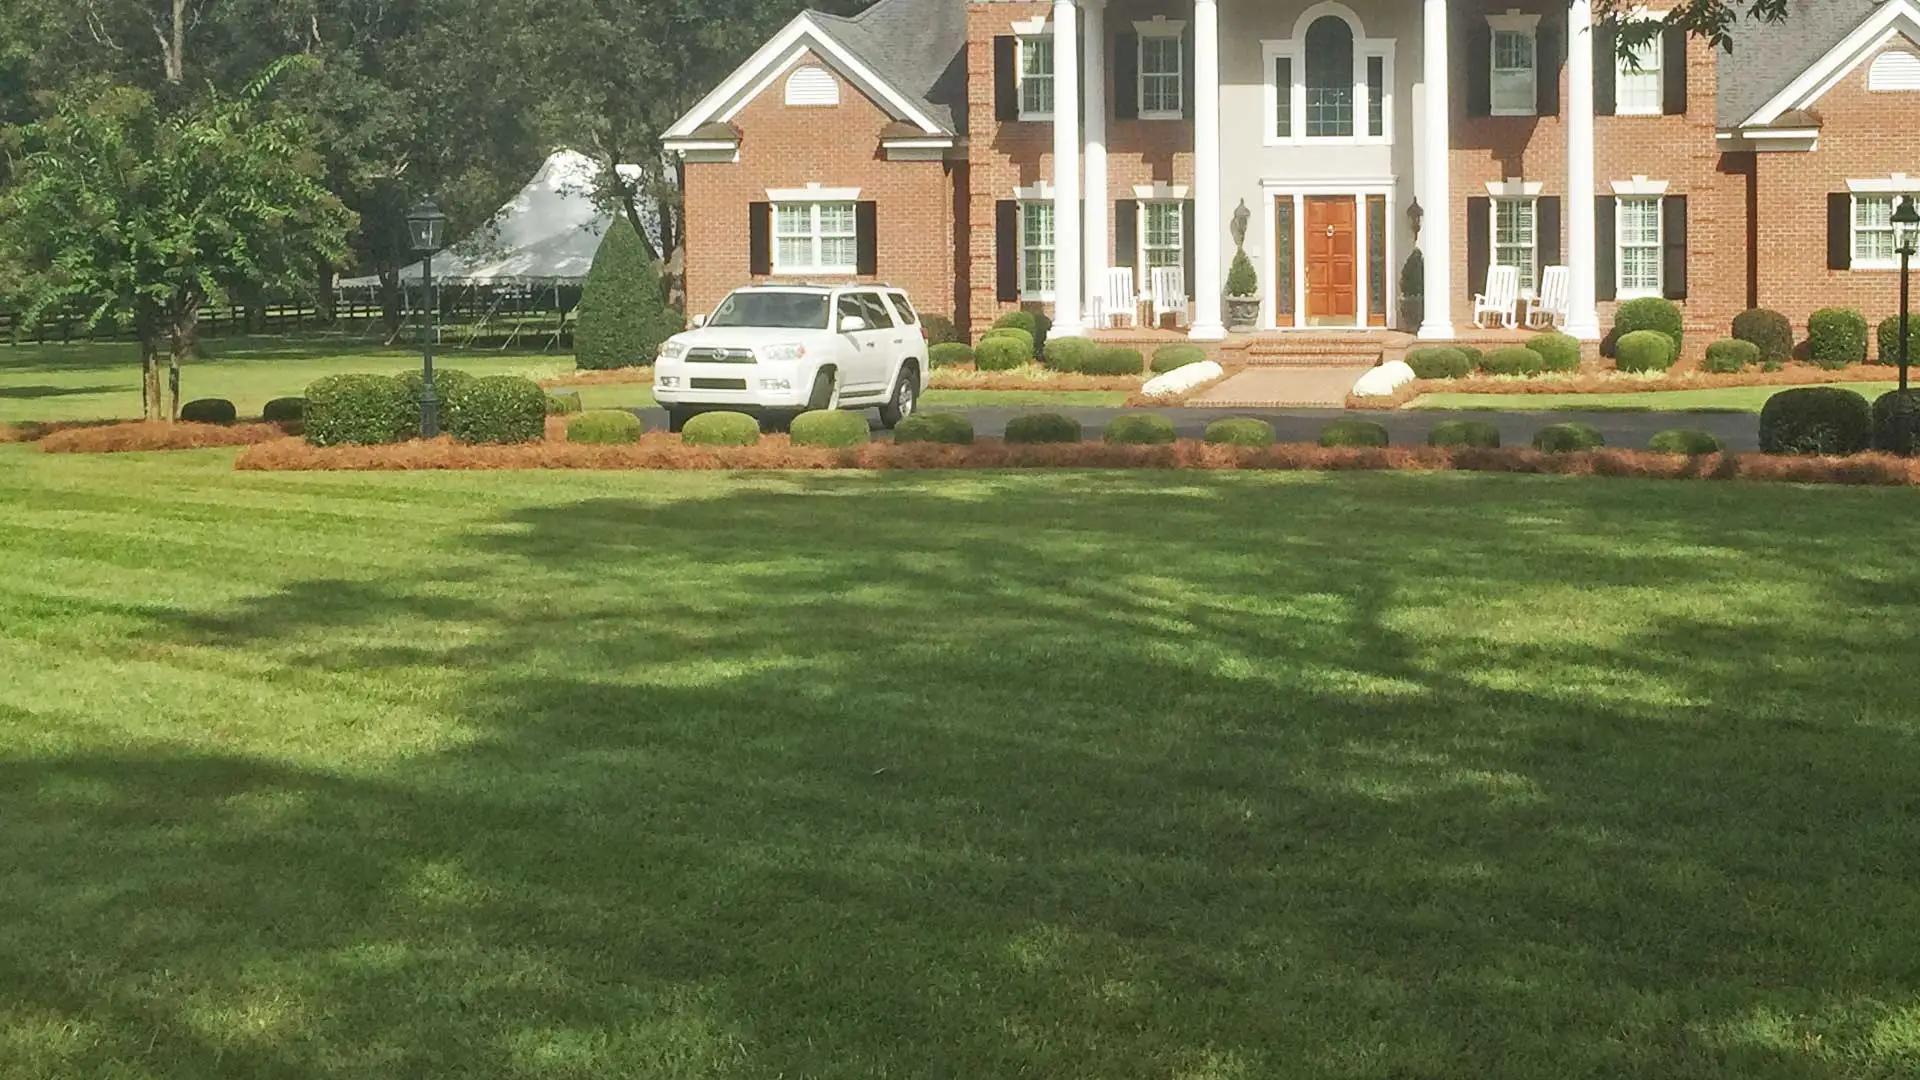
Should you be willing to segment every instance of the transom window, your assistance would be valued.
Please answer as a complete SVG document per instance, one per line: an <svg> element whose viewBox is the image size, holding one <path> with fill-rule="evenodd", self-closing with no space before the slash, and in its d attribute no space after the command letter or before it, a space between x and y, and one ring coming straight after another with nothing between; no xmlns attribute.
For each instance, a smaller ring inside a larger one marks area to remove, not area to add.
<svg viewBox="0 0 1920 1080"><path fill-rule="evenodd" d="M852 274L857 271L856 206L851 202L815 202L811 203L780 203L774 207L774 269L777 273L803 272Z"/></svg>
<svg viewBox="0 0 1920 1080"><path fill-rule="evenodd" d="M1019 109L1021 120L1048 120L1053 116L1055 98L1053 41L1050 37L1037 36L1018 38L1019 65L1018 70Z"/></svg>
<svg viewBox="0 0 1920 1080"><path fill-rule="evenodd" d="M1353 65L1354 44L1352 30L1343 19L1329 15L1318 18L1308 30L1305 40L1305 133L1308 138L1350 136L1354 133L1355 84Z"/></svg>
<svg viewBox="0 0 1920 1080"><path fill-rule="evenodd" d="M1182 38L1177 34L1164 33L1160 34L1142 34L1139 38L1138 116L1144 119L1171 119L1181 117L1184 108L1183 93L1184 80Z"/></svg>
<svg viewBox="0 0 1920 1080"><path fill-rule="evenodd" d="M1027 201L1020 205L1020 281L1022 298L1033 300L1051 299L1055 290L1054 237L1053 204L1049 201Z"/></svg>
<svg viewBox="0 0 1920 1080"><path fill-rule="evenodd" d="M1517 267L1519 271L1519 283L1522 290L1535 288L1537 251L1536 199L1529 198L1498 198L1493 200L1491 217L1493 258L1496 265Z"/></svg>
<svg viewBox="0 0 1920 1080"><path fill-rule="evenodd" d="M1535 28L1513 29L1493 28L1492 34L1491 110L1494 115L1534 115L1537 111L1537 41Z"/></svg>
<svg viewBox="0 0 1920 1080"><path fill-rule="evenodd" d="M1892 216L1898 196L1891 194L1855 194L1853 198L1852 221L1852 267L1857 268L1886 268L1896 266L1896 249Z"/></svg>
<svg viewBox="0 0 1920 1080"><path fill-rule="evenodd" d="M1142 262L1148 268L1184 266L1184 210L1182 202L1152 201L1143 204L1145 224L1142 234Z"/></svg>
<svg viewBox="0 0 1920 1080"><path fill-rule="evenodd" d="M1659 197L1619 197L1616 207L1618 298L1623 299L1662 295L1662 221Z"/></svg>
<svg viewBox="0 0 1920 1080"><path fill-rule="evenodd" d="M1633 48L1628 56L1616 56L1616 113L1622 115L1660 115L1663 110L1663 90L1661 64L1663 51L1661 37L1656 34L1653 38Z"/></svg>

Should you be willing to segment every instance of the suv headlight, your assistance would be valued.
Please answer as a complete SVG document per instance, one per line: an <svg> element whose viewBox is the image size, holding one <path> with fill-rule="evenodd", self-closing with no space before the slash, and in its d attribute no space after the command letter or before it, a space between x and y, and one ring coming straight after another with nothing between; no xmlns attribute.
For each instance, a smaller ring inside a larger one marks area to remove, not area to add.
<svg viewBox="0 0 1920 1080"><path fill-rule="evenodd" d="M773 344L756 348L756 354L762 362L789 362L801 360L806 354L805 345L796 343Z"/></svg>
<svg viewBox="0 0 1920 1080"><path fill-rule="evenodd" d="M658 357L661 361L676 362L684 357L688 349L686 344L674 341L668 341L661 346Z"/></svg>

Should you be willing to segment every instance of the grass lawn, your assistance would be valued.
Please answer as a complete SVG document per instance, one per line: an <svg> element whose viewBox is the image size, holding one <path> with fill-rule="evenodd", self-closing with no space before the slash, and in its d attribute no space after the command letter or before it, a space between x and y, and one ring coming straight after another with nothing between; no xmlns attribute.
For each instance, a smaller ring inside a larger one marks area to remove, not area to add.
<svg viewBox="0 0 1920 1080"><path fill-rule="evenodd" d="M1532 411L1675 411L1760 412L1768 398L1792 386L1755 386L1713 389L1582 394L1499 394L1429 393L1414 400L1408 408L1429 409ZM1862 393L1870 400L1897 387L1896 381L1833 384Z"/></svg>
<svg viewBox="0 0 1920 1080"><path fill-rule="evenodd" d="M7 1078L902 1077L1905 1080L1920 1071L1920 668L1920 574L1908 541L1918 502L1911 491L1440 474L234 474L231 452L60 458L15 445L0 455L0 1070Z"/></svg>

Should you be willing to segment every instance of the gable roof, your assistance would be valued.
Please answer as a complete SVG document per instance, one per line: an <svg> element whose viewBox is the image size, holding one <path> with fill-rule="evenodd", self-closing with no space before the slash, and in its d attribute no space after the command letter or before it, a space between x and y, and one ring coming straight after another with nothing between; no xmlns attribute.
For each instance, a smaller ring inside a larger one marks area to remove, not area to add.
<svg viewBox="0 0 1920 1080"><path fill-rule="evenodd" d="M1744 18L1733 31L1733 53L1719 57L1717 120L1722 129L1775 122L1781 114L1810 104L1799 100L1809 88L1818 87L1859 60L1859 50L1880 39L1879 26L1898 26L1902 17L1920 21L1920 9L1909 0L1788 0L1786 20L1776 25Z"/></svg>

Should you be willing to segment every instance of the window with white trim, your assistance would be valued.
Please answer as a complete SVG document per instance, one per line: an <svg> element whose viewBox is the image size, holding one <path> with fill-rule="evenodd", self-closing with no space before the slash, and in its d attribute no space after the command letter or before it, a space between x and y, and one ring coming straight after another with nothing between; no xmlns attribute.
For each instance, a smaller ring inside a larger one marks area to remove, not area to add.
<svg viewBox="0 0 1920 1080"><path fill-rule="evenodd" d="M1053 42L1051 36L1030 36L1018 38L1018 92L1020 120L1050 120L1053 115L1055 98Z"/></svg>
<svg viewBox="0 0 1920 1080"><path fill-rule="evenodd" d="M1852 269L1884 269L1897 267L1894 226L1892 216L1898 196L1890 194L1853 194L1852 199Z"/></svg>
<svg viewBox="0 0 1920 1080"><path fill-rule="evenodd" d="M1180 33L1143 33L1139 35L1138 92L1138 116L1142 119L1177 119L1183 115L1184 57Z"/></svg>
<svg viewBox="0 0 1920 1080"><path fill-rule="evenodd" d="M1537 114L1537 28L1530 26L1522 28L1492 28L1491 59L1491 113L1498 116L1529 116Z"/></svg>
<svg viewBox="0 0 1920 1080"><path fill-rule="evenodd" d="M857 271L856 206L851 202L784 202L774 205L774 270L777 274L798 272L852 274Z"/></svg>
<svg viewBox="0 0 1920 1080"><path fill-rule="evenodd" d="M1020 292L1023 300L1052 300L1055 286L1054 235L1054 209L1052 201L1028 201L1020 203Z"/></svg>
<svg viewBox="0 0 1920 1080"><path fill-rule="evenodd" d="M1185 236L1183 203L1176 201L1146 201L1141 204L1144 226L1141 231L1141 262L1147 269L1184 266Z"/></svg>
<svg viewBox="0 0 1920 1080"><path fill-rule="evenodd" d="M1617 296L1621 300L1662 295L1662 226L1661 199L1655 196L1630 196L1616 198L1616 280Z"/></svg>
<svg viewBox="0 0 1920 1080"><path fill-rule="evenodd" d="M1362 37L1354 25L1332 14L1317 17L1299 38L1263 41L1266 145L1300 145L1318 142L1393 143L1394 41Z"/></svg>
<svg viewBox="0 0 1920 1080"><path fill-rule="evenodd" d="M1660 115L1663 111L1662 50L1662 36L1656 33L1651 39L1634 47L1627 56L1616 55L1616 115Z"/></svg>
<svg viewBox="0 0 1920 1080"><path fill-rule="evenodd" d="M1493 198L1490 218L1493 261L1495 265L1516 267L1519 271L1519 287L1524 290L1534 289L1536 283L1537 241L1536 199L1532 197Z"/></svg>

